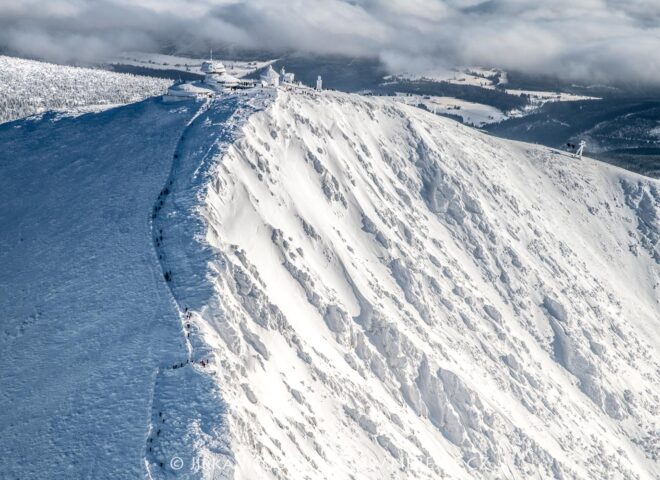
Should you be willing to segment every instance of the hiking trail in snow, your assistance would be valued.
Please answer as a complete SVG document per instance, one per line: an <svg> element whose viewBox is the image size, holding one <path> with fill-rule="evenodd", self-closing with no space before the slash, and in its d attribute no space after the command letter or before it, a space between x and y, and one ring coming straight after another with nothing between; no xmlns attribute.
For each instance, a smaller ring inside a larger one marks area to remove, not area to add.
<svg viewBox="0 0 660 480"><path fill-rule="evenodd" d="M205 170L235 139L246 119L268 101L269 93L263 92L254 96L240 95L220 95L203 103L182 134L174 151L170 174L158 197L152 213L152 229L154 246L163 271L163 276L178 310L182 337L187 349L187 358L158 370L154 386L152 421L147 440L146 465L151 478L187 475L194 477L204 475L219 475L231 477L233 459L223 439L227 438L223 423L225 412L218 388L210 378L214 373L211 353L198 334L199 314L192 308L203 298L204 290L200 277L201 269L195 269L199 253L193 248L194 212L185 212L196 205L199 186L206 181ZM171 463L173 459L180 459L182 467L180 471ZM195 405L181 400L195 398Z"/></svg>

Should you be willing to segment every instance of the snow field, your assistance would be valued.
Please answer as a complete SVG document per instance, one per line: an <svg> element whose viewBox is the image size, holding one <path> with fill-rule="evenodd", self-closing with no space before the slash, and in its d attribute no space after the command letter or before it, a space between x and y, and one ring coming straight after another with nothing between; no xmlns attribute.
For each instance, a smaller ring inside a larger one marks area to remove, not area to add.
<svg viewBox="0 0 660 480"><path fill-rule="evenodd" d="M139 478L145 474L143 461L156 373L185 354L175 305L165 283L152 244L149 213L166 177L176 141L192 113L189 107L169 108L155 99L133 105L74 118L51 116L0 125L0 265L0 303L4 308L0 346L5 367L0 375L0 424L2 428L3 478Z"/></svg>

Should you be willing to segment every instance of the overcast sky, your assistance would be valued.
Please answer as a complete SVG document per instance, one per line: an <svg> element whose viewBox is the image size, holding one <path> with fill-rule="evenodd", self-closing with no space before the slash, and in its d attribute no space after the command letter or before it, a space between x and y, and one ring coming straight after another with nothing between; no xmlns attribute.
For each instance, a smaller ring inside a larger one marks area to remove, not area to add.
<svg viewBox="0 0 660 480"><path fill-rule="evenodd" d="M493 66L533 73L553 74L565 79L598 83L622 82L646 85L660 85L660 0L0 0L0 47L13 53L58 62L98 61L125 50L155 51L166 45L185 52L202 52L213 46L228 45L249 48L379 57L392 72L428 73L439 66L468 65Z"/></svg>

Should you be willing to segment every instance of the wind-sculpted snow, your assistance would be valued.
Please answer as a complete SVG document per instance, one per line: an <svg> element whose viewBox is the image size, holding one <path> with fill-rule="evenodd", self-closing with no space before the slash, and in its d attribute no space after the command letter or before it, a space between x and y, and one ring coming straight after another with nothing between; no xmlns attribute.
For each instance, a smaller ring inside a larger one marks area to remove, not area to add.
<svg viewBox="0 0 660 480"><path fill-rule="evenodd" d="M656 478L660 473L658 450L660 311L658 249L658 183L587 159L579 161L547 149L494 139L450 121L388 101L334 93L282 92L269 108L250 117L236 141L209 168L200 216L209 250L206 280L215 290L204 305L196 304L206 347L212 352L227 413L234 478L418 478Z"/></svg>
<svg viewBox="0 0 660 480"><path fill-rule="evenodd" d="M74 118L49 115L0 126L0 250L0 301L6 306L0 342L6 365L0 383L0 444L6 459L0 477L29 478L435 479L440 478L652 479L659 476L660 276L658 257L659 182L585 159L580 161L544 148L498 140L442 118L387 100L328 92L259 88L233 95L221 93L205 102L167 106L156 100Z"/></svg>
<svg viewBox="0 0 660 480"><path fill-rule="evenodd" d="M50 110L69 111L82 111L107 107L136 102L149 97L163 94L171 84L171 80L109 72L86 68L71 67L9 57L0 55L0 123L42 113Z"/></svg>
<svg viewBox="0 0 660 480"><path fill-rule="evenodd" d="M638 242L632 242L631 247L635 252L638 245L644 247L660 266L660 187L657 185L646 185L642 182L633 183L632 181L622 180L621 186L624 191L626 204L637 213L637 228L638 232L641 237Z"/></svg>

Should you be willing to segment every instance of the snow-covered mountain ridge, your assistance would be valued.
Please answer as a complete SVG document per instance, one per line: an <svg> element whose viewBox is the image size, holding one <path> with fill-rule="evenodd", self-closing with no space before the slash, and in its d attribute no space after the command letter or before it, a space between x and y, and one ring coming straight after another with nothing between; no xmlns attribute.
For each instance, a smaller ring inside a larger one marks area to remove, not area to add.
<svg viewBox="0 0 660 480"><path fill-rule="evenodd" d="M215 356L218 384L229 407L228 419L238 478L554 478L652 478L658 474L658 347L660 339L658 220L660 196L659 183L588 160L579 161L543 148L497 140L451 122L385 101L334 93L280 93L274 105L250 118L240 139L214 164L201 213L206 223L206 242L215 250L208 269L214 292L196 313L205 341Z"/></svg>
<svg viewBox="0 0 660 480"><path fill-rule="evenodd" d="M14 386L0 396L4 412L34 383L41 395L55 388L24 367L37 357L55 356L67 382L57 401L42 405L42 416L64 413L65 422L34 423L29 431L46 440L33 456L69 451L77 430L93 429L92 444L77 442L71 466L58 462L51 479L91 474L97 478L133 477L137 469L150 478L320 479L441 478L657 478L659 463L660 182L586 159L579 161L542 147L496 139L446 119L388 100L336 93L264 89L241 95L220 95L205 105L170 107L150 102L93 115L0 127L0 145L10 145L17 156L0 158L5 181L2 201L21 214L2 216L3 270L8 271L0 290L10 308L1 350L24 366L7 376ZM80 247L74 277L53 261L44 272L47 282L32 280L42 263L17 264L13 259L32 258L44 245L60 253L72 242ZM50 145L42 139L77 145L72 154L62 147L47 168L60 165L62 176L37 168L20 177L16 168L39 164ZM45 321L74 350L27 349ZM10 454L29 442L16 423L1 419ZM74 386L80 357L94 381L78 395L67 394L66 385ZM91 452L102 438L111 454L89 467L80 451ZM97 298L74 289L87 269L94 272ZM131 269L130 284L108 275L105 264ZM99 342L95 328L110 324L117 343ZM9 471L23 478L48 468L44 461L32 471L14 463ZM86 207L76 218L90 228L72 228L65 214ZM104 413L93 428L82 420L100 408ZM128 370L108 384L103 377L118 368ZM93 361L82 353L89 341L96 345ZM86 166L105 165L99 179ZM120 214L133 211L130 225ZM122 127L141 132L121 135ZM130 192L127 202L115 192ZM30 305L36 290L39 306ZM92 135L105 129L113 135Z"/></svg>

